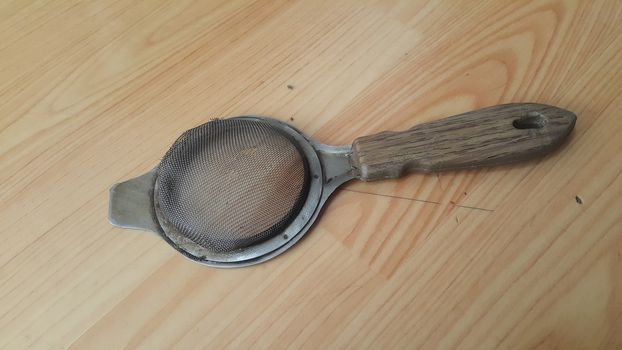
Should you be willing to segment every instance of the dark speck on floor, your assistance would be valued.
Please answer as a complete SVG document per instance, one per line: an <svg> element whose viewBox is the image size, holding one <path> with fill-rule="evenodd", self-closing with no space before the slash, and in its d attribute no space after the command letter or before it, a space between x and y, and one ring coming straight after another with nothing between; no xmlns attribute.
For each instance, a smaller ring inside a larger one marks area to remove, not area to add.
<svg viewBox="0 0 622 350"><path fill-rule="evenodd" d="M576 203L579 204L583 204L583 201L581 197L577 195L576 194L575 199Z"/></svg>
<svg viewBox="0 0 622 350"><path fill-rule="evenodd" d="M293 90L294 88L294 86L290 84L288 84L287 87L289 90Z"/></svg>

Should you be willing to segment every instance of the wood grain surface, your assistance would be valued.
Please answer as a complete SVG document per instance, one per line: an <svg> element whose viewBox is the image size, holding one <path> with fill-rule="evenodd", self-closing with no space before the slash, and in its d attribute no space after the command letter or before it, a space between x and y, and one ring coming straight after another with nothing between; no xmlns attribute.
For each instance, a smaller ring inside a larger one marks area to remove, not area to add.
<svg viewBox="0 0 622 350"><path fill-rule="evenodd" d="M404 131L385 131L377 134L364 136L355 139L352 146L352 162L361 180L369 181L396 178L411 171L428 172L436 172L496 166L537 158L551 153L564 143L576 123L576 116L571 112L557 107L532 103L511 103L492 106L420 124Z"/></svg>
<svg viewBox="0 0 622 350"><path fill-rule="evenodd" d="M311 349L620 349L622 345L622 5L620 1L403 0L275 1L35 1L7 0L0 3L0 327L0 347L8 349L230 348ZM285 120L326 144L350 144L356 137L388 130L405 130L416 124L488 106L512 102L538 102L566 108L580 116L566 146L544 159L497 168L434 174L414 174L401 179L369 183L352 181L335 194L312 231L289 252L265 264L243 269L226 270L203 267L188 261L152 234L114 228L107 222L108 188L113 183L139 175L152 168L181 132L215 117L261 114Z"/></svg>

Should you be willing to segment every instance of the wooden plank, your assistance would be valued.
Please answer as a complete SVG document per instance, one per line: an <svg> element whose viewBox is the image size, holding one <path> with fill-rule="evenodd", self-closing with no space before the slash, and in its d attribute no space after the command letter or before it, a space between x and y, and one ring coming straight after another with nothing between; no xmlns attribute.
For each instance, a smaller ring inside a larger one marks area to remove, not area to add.
<svg viewBox="0 0 622 350"><path fill-rule="evenodd" d="M7 1L0 5L0 237L0 348L281 348L445 348L482 349L505 348L622 348L622 118L622 4L617 1L422 1L386 0L322 2L318 1L120 1L95 2ZM499 103L534 102L559 106L578 114L577 124L565 147L541 160L489 169L412 175L397 180L347 183L332 199L308 236L287 253L262 265L229 271L192 264L155 236L111 227L106 220L108 186L151 169L181 132L215 117L255 114L277 117L328 144L349 144L357 137L387 130L405 130L417 124Z"/></svg>

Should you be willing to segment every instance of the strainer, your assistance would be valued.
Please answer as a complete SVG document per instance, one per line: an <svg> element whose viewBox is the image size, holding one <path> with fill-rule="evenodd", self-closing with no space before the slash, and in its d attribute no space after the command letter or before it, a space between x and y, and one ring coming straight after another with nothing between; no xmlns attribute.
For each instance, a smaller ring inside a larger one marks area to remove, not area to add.
<svg viewBox="0 0 622 350"><path fill-rule="evenodd" d="M556 107L530 103L516 103L490 107L422 124L403 132L385 132L356 139L352 146L331 146L318 143L286 123L266 117L246 116L212 121L187 131L178 138L155 168L142 176L114 185L110 191L109 221L116 226L153 231L188 258L210 266L235 267L255 264L277 256L303 237L315 220L329 196L343 183L354 178L368 181L395 178L408 171L432 172L502 164L549 153L562 143L574 126L576 117L573 113Z"/></svg>

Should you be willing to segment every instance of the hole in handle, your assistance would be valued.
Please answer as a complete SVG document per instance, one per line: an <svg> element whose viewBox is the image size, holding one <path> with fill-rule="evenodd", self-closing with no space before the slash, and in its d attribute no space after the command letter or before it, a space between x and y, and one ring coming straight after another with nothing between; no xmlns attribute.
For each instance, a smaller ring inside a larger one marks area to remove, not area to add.
<svg viewBox="0 0 622 350"><path fill-rule="evenodd" d="M513 123L514 128L519 129L539 129L544 127L547 121L545 117L538 113L532 112L525 116L514 120Z"/></svg>

